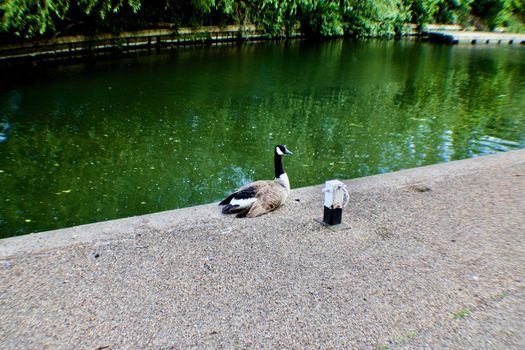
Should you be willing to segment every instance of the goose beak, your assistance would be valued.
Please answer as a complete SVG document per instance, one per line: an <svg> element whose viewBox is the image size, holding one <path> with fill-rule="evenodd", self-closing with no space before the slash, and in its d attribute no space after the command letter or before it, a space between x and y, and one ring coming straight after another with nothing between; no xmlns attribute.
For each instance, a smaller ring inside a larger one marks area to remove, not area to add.
<svg viewBox="0 0 525 350"><path fill-rule="evenodd" d="M287 149L286 145L284 145L285 150L285 154L293 155L293 153Z"/></svg>

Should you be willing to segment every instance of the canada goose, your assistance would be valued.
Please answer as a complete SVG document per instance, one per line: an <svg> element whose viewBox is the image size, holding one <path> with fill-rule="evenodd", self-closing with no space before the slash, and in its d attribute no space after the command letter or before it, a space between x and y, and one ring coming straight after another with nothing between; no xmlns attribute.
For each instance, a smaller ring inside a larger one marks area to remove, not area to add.
<svg viewBox="0 0 525 350"><path fill-rule="evenodd" d="M274 210L284 203L290 191L290 185L288 177L284 170L283 165L282 156L288 154L293 154L283 145L276 145L274 152L275 180L267 180L257 181L243 186L220 202L218 206L225 205L222 209L222 213L227 214L237 213L236 217L255 217Z"/></svg>

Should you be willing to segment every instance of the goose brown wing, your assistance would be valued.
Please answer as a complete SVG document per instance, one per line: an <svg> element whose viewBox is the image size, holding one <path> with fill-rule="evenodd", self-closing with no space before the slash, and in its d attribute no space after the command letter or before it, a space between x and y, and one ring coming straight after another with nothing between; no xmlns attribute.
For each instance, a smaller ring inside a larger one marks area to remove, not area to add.
<svg viewBox="0 0 525 350"><path fill-rule="evenodd" d="M273 181L260 181L261 183L257 190L257 199L252 206L246 215L248 217L255 217L264 214L277 208L281 205L286 197L286 190L281 186Z"/></svg>

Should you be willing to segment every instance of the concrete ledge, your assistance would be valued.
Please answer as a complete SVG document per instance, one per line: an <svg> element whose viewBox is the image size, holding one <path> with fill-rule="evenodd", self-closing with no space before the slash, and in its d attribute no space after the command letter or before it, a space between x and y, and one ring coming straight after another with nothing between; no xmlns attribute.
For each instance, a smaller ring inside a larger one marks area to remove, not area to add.
<svg viewBox="0 0 525 350"><path fill-rule="evenodd" d="M212 217L219 220L223 217L217 208L217 203L173 210L140 216L102 222L9 238L0 240L0 257L26 252L34 252L76 244L117 239L125 239L145 225L156 230L164 230L181 223L191 225L191 217ZM471 173L487 168L497 167L502 168L525 162L525 150L520 150L422 167L344 181L351 192L360 192L376 188L397 188L422 183L439 181L450 176L456 176ZM312 197L319 196L319 203L322 203L321 185L313 186L292 190L291 198Z"/></svg>
<svg viewBox="0 0 525 350"><path fill-rule="evenodd" d="M349 230L332 231L313 220L322 216L321 185L294 190L286 204L273 213L252 219L239 219L222 215L214 204L6 239L0 242L0 349L367 349L525 349L525 339L525 150L517 151L346 181L352 197L344 214Z"/></svg>
<svg viewBox="0 0 525 350"><path fill-rule="evenodd" d="M517 33L486 32L468 31L428 31L423 34L427 35L431 41L442 42L453 44L495 44L497 45L504 44L510 45L514 44L516 45L525 44L525 34Z"/></svg>

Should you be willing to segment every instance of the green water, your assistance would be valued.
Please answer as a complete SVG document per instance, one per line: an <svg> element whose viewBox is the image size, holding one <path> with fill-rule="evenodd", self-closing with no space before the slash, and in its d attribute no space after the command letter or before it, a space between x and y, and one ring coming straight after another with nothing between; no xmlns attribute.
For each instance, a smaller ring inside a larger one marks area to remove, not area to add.
<svg viewBox="0 0 525 350"><path fill-rule="evenodd" d="M284 160L293 188L317 184L333 178L347 179L525 147L525 47L451 47L404 41L373 41L369 42L333 41L325 43L265 44L180 50L167 54L93 64L3 73L0 89L0 236L5 237L195 205L218 200L229 191L251 180L273 178L273 145L284 142L295 155Z"/></svg>

